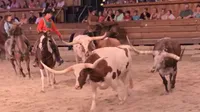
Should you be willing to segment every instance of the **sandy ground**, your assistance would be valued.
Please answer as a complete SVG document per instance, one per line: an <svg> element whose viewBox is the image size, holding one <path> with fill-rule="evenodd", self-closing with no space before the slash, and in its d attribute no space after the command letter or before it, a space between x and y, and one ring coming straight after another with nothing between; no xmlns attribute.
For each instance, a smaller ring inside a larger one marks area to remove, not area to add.
<svg viewBox="0 0 200 112"><path fill-rule="evenodd" d="M200 69L199 71L200 60L197 58L192 58L190 54L194 54L196 52L188 47L187 52L182 61L178 65L178 73L176 87L173 92L168 95L161 95L164 91L164 86L160 77L157 72L152 74L148 72L152 64L152 56L134 56L132 72L132 76L134 81L134 87L131 91L131 95L128 99L126 103L122 105L118 105L118 100L115 93L112 89L102 90L98 90L97 107L97 112L200 112ZM88 112L91 104L91 90L89 84L85 85L82 90L75 90L74 87L75 81L74 77L71 73L63 75L56 75L57 84L54 89L50 87L46 84L45 93L40 93L41 85L39 69L31 67L31 71L32 79L24 78L15 75L10 63L6 61L2 61L0 64L0 112ZM74 58L72 52L68 52L62 49L62 55L66 62L60 67L57 69L61 69L73 64ZM24 68L24 69L26 73L26 69Z"/></svg>

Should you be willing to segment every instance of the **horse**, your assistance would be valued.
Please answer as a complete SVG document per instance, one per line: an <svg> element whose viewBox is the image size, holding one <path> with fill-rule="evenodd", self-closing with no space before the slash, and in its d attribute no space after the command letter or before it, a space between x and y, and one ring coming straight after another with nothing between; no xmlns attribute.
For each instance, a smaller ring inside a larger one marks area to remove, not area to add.
<svg viewBox="0 0 200 112"><path fill-rule="evenodd" d="M49 31L46 32L43 32L43 34L38 41L39 41L39 44L36 49L36 56L38 60L38 66L40 70L41 76L41 80L42 88L41 92L44 92L44 71L45 71L49 85L51 85L53 89L54 87L55 82L56 84L55 76L56 75L47 71L49 70L44 69L44 68L40 62L42 62L46 65L51 68L55 68L54 67L56 63L56 60L55 55L52 49L52 41L56 41L52 39L54 38L51 38L51 35Z"/></svg>
<svg viewBox="0 0 200 112"><path fill-rule="evenodd" d="M15 61L18 66L20 74L21 75L24 77L26 77L26 76L23 71L23 69L21 65L21 64L24 60L26 63L27 70L28 72L29 78L31 78L30 69L30 62L29 49L27 45L25 44L24 39L25 41L25 36L22 31L22 27L21 29L20 25L13 25L13 27L9 30L11 37L11 38L7 39L4 45L4 46L6 57L11 63L16 75L18 74L16 68L15 63ZM14 55L12 59L10 56L10 54L11 42L12 37L14 40Z"/></svg>

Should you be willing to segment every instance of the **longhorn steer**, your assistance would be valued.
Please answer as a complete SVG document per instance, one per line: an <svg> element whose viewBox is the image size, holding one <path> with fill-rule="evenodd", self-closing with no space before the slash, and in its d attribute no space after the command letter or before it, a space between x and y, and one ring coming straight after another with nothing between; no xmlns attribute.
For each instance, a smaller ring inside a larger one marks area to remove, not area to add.
<svg viewBox="0 0 200 112"><path fill-rule="evenodd" d="M181 54L181 47L179 43L175 41L168 37L164 37L166 38L161 39L155 43L153 50L154 51L140 51L132 47L135 52L139 54L149 54L153 55L154 61L153 67L151 71L152 72L159 72L160 75L163 81L164 86L167 93L169 92L168 86L168 82L166 78L164 77L167 75L169 75L169 79L170 81L169 85L170 87L170 91L174 88L175 88L176 79L177 71L177 63L180 59L182 56L184 52L184 49ZM130 45L130 42L128 38L127 38L129 43Z"/></svg>
<svg viewBox="0 0 200 112"><path fill-rule="evenodd" d="M76 78L76 83L75 88L77 89L81 89L86 82L87 78L90 80L92 88L93 95L92 96L92 102L91 109L89 110L93 111L95 109L96 105L96 100L97 88L103 89L107 89L109 86L113 88L118 94L118 97L120 101L120 104L124 102L127 98L128 93L128 89L133 87L132 83L132 79L129 73L132 65L132 58L129 49L125 46L121 46L117 47L108 47L97 49L92 52L94 53L90 55L85 62L86 63L77 64L69 67L63 70L59 71L54 70L50 68L43 64L44 67L51 72L55 73L56 74L61 74L66 73L73 70ZM103 60L100 61L94 68L88 67L85 65L89 63L93 63L97 60L103 57L108 57Z"/></svg>
<svg viewBox="0 0 200 112"><path fill-rule="evenodd" d="M76 62L77 64L78 62L78 58L81 58L82 60L82 62L84 62L86 58L90 55L91 51L92 51L97 48L108 47L112 47L119 46L120 44L120 43L117 39L111 38L106 38L107 33L106 33L102 36L90 37L86 35L79 35L74 38L73 42L70 43L63 41L66 45L73 45L73 49L75 54ZM93 40L96 40L96 46L94 45Z"/></svg>

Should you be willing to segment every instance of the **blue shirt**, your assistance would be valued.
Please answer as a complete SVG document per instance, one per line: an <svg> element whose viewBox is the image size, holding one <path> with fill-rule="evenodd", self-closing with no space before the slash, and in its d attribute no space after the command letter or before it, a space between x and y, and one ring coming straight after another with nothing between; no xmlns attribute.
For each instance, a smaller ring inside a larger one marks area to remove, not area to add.
<svg viewBox="0 0 200 112"><path fill-rule="evenodd" d="M9 22L5 21L4 26L5 32L6 32L8 36L10 36L10 32L9 32L13 25ZM14 21L17 23L19 23L18 20L15 19Z"/></svg>
<svg viewBox="0 0 200 112"><path fill-rule="evenodd" d="M140 18L140 16L136 15L137 16L133 16L132 19L135 20L139 20Z"/></svg>

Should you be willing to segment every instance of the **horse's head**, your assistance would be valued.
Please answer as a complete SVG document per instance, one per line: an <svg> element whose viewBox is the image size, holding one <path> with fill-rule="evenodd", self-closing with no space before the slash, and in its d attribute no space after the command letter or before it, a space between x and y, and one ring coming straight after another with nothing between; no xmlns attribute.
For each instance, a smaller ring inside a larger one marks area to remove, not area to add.
<svg viewBox="0 0 200 112"><path fill-rule="evenodd" d="M41 51L41 52L45 52L45 53L49 52L52 53L52 47L51 49L52 44L51 40L52 41L50 32L48 30L47 32L43 32L43 34L40 38L40 42L39 47Z"/></svg>

